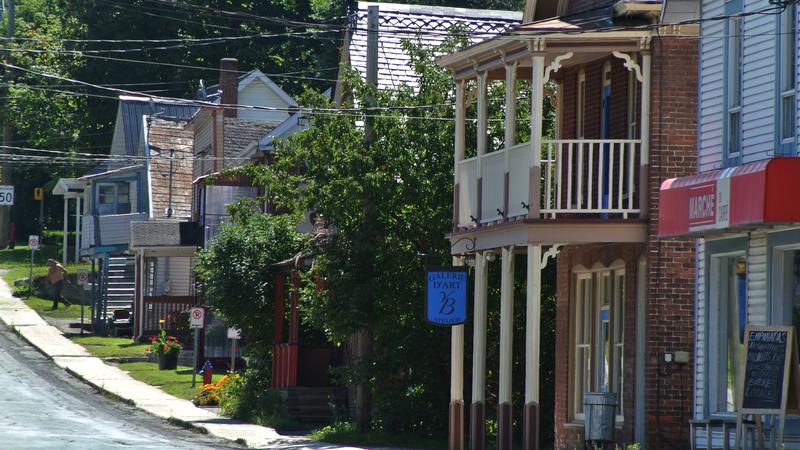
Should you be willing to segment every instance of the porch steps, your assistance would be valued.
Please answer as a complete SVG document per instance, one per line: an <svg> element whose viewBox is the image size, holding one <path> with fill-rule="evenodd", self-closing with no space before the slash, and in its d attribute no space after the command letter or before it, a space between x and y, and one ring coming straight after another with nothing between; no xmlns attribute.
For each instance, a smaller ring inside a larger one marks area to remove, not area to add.
<svg viewBox="0 0 800 450"><path fill-rule="evenodd" d="M347 397L347 389L340 387L294 387L279 389L286 405L288 415L298 421L310 423L329 423L338 418L336 410L340 412L339 416L346 415Z"/></svg>
<svg viewBox="0 0 800 450"><path fill-rule="evenodd" d="M135 258L123 256L121 257L110 257L108 271L108 285L106 290L107 302L107 306L109 317L115 310L122 309L132 309L135 296Z"/></svg>

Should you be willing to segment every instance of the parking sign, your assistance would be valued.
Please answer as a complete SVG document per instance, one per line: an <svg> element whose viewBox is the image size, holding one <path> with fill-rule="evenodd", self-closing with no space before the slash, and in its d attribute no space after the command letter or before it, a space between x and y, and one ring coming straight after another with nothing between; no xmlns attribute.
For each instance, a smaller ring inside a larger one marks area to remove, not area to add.
<svg viewBox="0 0 800 450"><path fill-rule="evenodd" d="M88 270L84 269L79 269L77 272L77 284L80 285L87 285L88 283L89 278L89 274Z"/></svg>
<svg viewBox="0 0 800 450"><path fill-rule="evenodd" d="M40 246L40 239L38 235L29 235L28 246L30 250L38 250Z"/></svg>
<svg viewBox="0 0 800 450"><path fill-rule="evenodd" d="M195 307L190 309L190 328L203 328L204 320L204 308Z"/></svg>

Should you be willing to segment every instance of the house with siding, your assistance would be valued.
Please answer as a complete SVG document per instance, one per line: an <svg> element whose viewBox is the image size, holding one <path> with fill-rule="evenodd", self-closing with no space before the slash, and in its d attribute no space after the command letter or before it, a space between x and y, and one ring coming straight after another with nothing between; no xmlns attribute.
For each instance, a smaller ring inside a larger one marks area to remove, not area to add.
<svg viewBox="0 0 800 450"><path fill-rule="evenodd" d="M441 58L439 63L453 72L456 93L452 251L455 265L474 265L474 308L470 325L452 328L450 431L450 448L461 448L468 432L471 449L484 448L488 417L497 418L497 449L511 449L521 427L524 449L538 449L540 428L555 428L555 449L584 448L584 426L591 410L584 403L599 396L617 405L613 439L618 446L637 442L647 448L688 448L693 390L695 246L692 238L660 238L656 231L660 216L674 213L658 203L658 188L665 179L693 174L695 157L698 32L698 3L678 0L635 1L528 0L523 22L505 33ZM540 354L542 268L556 263L555 355ZM499 367L486 368L486 347L489 264L500 268ZM554 423L540 421L539 362L546 357L555 359ZM512 355L525 354L524 404L513 408ZM498 136L489 127L490 97L502 86L504 126ZM514 300L514 268L518 263L526 265L526 301ZM464 345L467 329L472 333L471 377L464 377ZM530 92L531 117L522 122L516 105L522 92ZM545 134L544 102L548 100L556 112L553 134ZM525 310L526 328L513 328L514 309ZM486 393L488 372L499 381L497 393ZM513 347L514 335L524 334L524 348ZM465 395L464 380L472 380ZM517 133L517 125L531 132Z"/></svg>
<svg viewBox="0 0 800 450"><path fill-rule="evenodd" d="M663 237L694 237L696 253L694 372L692 376L694 445L700 449L733 445L741 369L742 346L746 325L800 325L800 205L796 200L800 162L798 158L797 85L797 6L790 2L784 6L766 1L702 0L699 59L697 174L670 179L661 186L660 204L674 213L660 217L659 235ZM785 448L800 448L800 417L788 415L785 436Z"/></svg>

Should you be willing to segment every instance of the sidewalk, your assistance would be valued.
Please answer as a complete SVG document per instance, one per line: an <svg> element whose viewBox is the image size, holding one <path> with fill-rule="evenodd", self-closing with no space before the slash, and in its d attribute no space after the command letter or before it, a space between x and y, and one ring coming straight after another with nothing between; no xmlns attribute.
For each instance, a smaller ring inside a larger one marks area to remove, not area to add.
<svg viewBox="0 0 800 450"><path fill-rule="evenodd" d="M221 416L193 405L190 401L179 399L165 393L157 388L136 380L120 369L106 364L79 345L69 340L56 328L50 325L20 299L13 297L7 284L0 279L0 318L6 325L15 329L26 341L49 357L60 367L81 380L143 410L159 417L184 423L203 429L212 435L225 439L245 443L248 447L293 450L298 449L360 450L353 447L341 447L298 437L281 435L271 428L249 424Z"/></svg>

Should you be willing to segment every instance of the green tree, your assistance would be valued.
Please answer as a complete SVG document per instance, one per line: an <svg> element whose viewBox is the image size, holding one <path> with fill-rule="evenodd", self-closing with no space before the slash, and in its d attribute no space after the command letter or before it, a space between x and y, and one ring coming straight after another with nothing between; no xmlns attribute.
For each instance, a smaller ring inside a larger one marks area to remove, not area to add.
<svg viewBox="0 0 800 450"><path fill-rule="evenodd" d="M450 264L450 244L444 237L452 230L453 112L454 94L452 76L433 62L437 54L455 49L456 42L437 48L405 43L420 80L416 91L404 85L394 90L377 92L351 73L350 85L357 104L364 105L373 96L378 108L371 113L377 138L371 145L365 143L363 129L355 121L363 117L349 113L309 115L314 125L279 145L275 165L249 167L249 171L270 193L270 201L298 213L305 211L328 223L333 236L315 249L314 276L323 278L328 289L319 292L311 276L300 307L304 322L326 332L330 341L340 344L357 333L367 332L374 352L364 360L336 370L344 384L368 383L374 396L374 429L441 436L447 426L449 330L428 325L423 319L424 267L431 264ZM493 88L490 117L502 118L502 89ZM304 105L322 108L333 107L324 96L312 93L304 97ZM519 120L530 120L525 102L520 102ZM502 128L493 125L491 142L503 138ZM474 103L468 111L468 118L477 116ZM520 125L520 139L526 140L526 127ZM519 329L524 329L524 314L518 316ZM522 371L523 364L517 360L516 367Z"/></svg>
<svg viewBox="0 0 800 450"><path fill-rule="evenodd" d="M271 350L275 291L274 280L276 272L274 264L298 254L305 240L296 231L296 222L287 216L274 216L262 214L249 203L233 206L232 224L221 226L219 234L213 239L208 249L199 251L196 262L196 269L200 282L200 293L215 313L219 314L229 325L241 329L245 337L247 351L254 355L267 355Z"/></svg>

